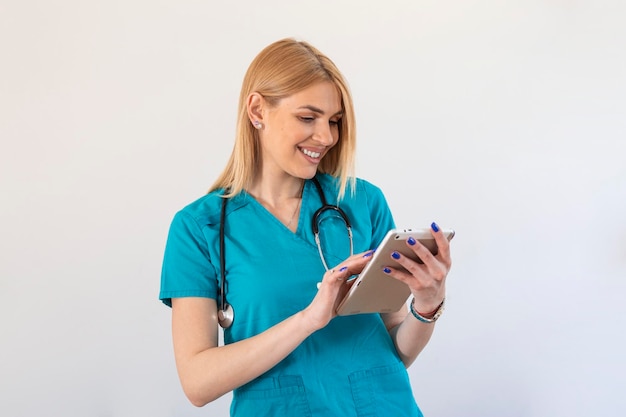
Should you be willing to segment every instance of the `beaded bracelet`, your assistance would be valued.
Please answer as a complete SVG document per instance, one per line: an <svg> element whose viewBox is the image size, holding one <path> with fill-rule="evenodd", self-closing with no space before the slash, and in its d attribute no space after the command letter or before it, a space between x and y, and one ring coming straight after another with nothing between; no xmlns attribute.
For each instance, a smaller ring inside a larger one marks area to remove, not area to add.
<svg viewBox="0 0 626 417"><path fill-rule="evenodd" d="M410 311L415 318L424 323L434 323L442 314L445 308L445 297L440 305L436 309L432 318L427 318L423 316L415 310L414 305L415 298L412 298L410 305Z"/></svg>

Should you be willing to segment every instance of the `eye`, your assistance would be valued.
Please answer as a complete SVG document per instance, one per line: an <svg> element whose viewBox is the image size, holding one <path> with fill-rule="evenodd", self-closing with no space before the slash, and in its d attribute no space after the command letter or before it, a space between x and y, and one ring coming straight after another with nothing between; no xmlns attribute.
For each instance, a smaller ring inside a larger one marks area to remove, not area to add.
<svg viewBox="0 0 626 417"><path fill-rule="evenodd" d="M299 118L302 122L306 123L310 123L314 121L315 119L314 117L306 116L300 116Z"/></svg>
<svg viewBox="0 0 626 417"><path fill-rule="evenodd" d="M338 119L336 120L330 120L329 123L331 126L338 126L340 124L341 120L342 119Z"/></svg>

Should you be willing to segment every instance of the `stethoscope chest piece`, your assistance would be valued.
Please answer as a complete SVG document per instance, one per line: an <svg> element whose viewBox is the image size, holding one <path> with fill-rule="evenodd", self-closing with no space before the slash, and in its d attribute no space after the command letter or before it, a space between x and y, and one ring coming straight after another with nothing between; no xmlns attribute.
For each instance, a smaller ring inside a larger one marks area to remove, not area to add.
<svg viewBox="0 0 626 417"><path fill-rule="evenodd" d="M218 323L221 327L225 329L230 327L234 320L234 310L230 304L226 304L218 310Z"/></svg>

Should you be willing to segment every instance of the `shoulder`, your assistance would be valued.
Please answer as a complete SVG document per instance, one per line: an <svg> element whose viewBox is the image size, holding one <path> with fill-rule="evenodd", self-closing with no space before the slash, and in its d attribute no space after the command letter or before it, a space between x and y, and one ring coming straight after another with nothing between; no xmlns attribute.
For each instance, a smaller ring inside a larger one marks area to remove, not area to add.
<svg viewBox="0 0 626 417"><path fill-rule="evenodd" d="M222 206L226 203L226 214L227 214L246 204L246 200L244 195L238 195L225 201L222 196L224 191L220 189L203 196L190 203L177 212L175 216L175 221L181 221L185 223L191 222L195 223L200 227L211 225L219 224L221 215Z"/></svg>
<svg viewBox="0 0 626 417"><path fill-rule="evenodd" d="M219 218L221 210L221 206L223 198L221 197L222 191L214 191L195 200L184 207L176 214L176 217L184 217L192 219L201 224L210 224L215 222L219 222Z"/></svg>

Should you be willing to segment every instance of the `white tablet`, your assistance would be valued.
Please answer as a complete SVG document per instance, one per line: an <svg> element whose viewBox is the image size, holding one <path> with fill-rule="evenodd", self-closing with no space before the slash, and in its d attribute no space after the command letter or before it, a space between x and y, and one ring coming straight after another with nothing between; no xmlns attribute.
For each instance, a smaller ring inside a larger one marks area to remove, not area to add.
<svg viewBox="0 0 626 417"><path fill-rule="evenodd" d="M397 268L403 268L391 258L391 252L396 251L407 257L422 263L405 241L410 237L418 240L430 250L432 254L437 254L438 248L435 240L428 228L422 229L396 229L389 231L377 249L372 259L366 266L353 284L350 290L338 307L337 314L341 316L372 312L387 313L399 311L406 302L411 293L409 287L405 284L384 273L382 269L386 266ZM455 233L452 229L441 230L448 240L452 239Z"/></svg>

